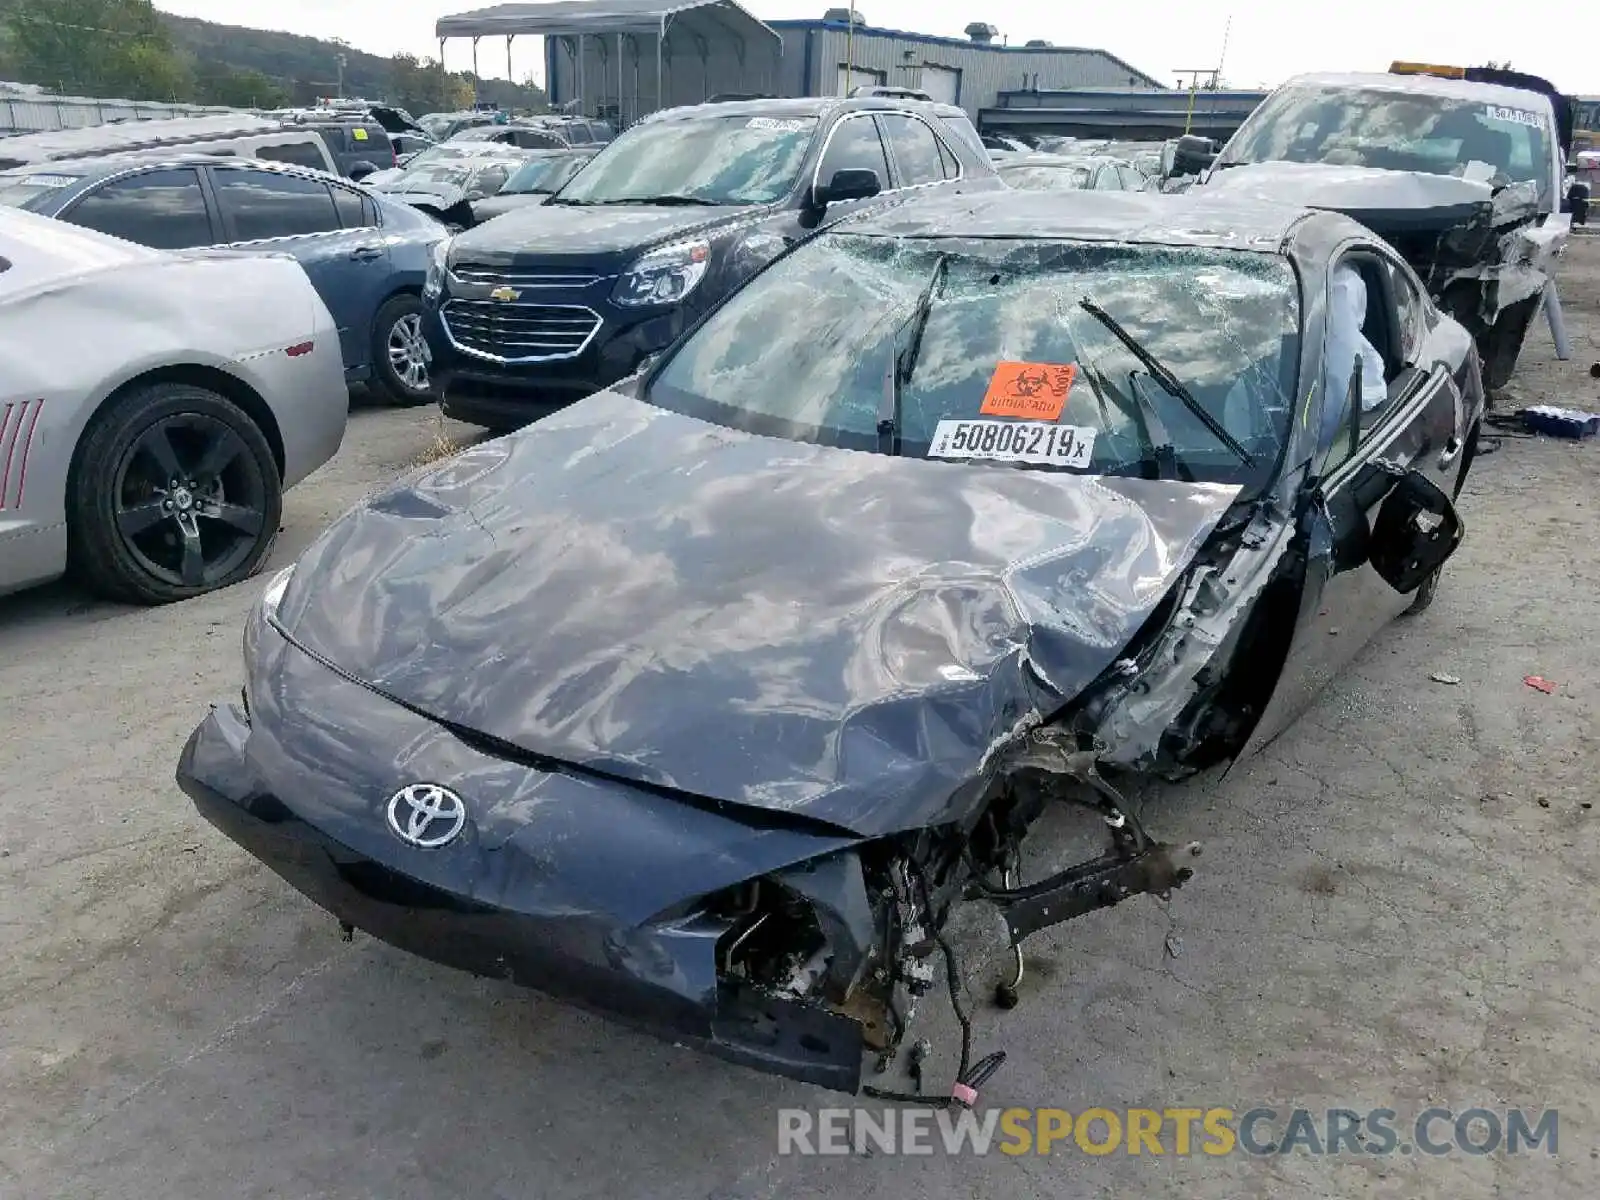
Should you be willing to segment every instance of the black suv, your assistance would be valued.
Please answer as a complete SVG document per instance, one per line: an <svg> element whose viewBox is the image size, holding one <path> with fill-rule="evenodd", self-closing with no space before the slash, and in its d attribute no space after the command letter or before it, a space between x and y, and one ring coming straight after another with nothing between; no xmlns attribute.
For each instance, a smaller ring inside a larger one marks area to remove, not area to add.
<svg viewBox="0 0 1600 1200"><path fill-rule="evenodd" d="M972 125L961 108L907 98L862 97L765 100L708 104L653 113L605 148L544 205L509 213L437 246L424 290L425 327L445 413L494 430L516 428L624 378L784 249L818 229L902 189L933 187L957 190L1003 188Z"/></svg>
<svg viewBox="0 0 1600 1200"><path fill-rule="evenodd" d="M288 124L315 132L325 142L340 174L358 181L379 170L388 169L397 165L397 156L388 132L376 119L329 114L292 120Z"/></svg>

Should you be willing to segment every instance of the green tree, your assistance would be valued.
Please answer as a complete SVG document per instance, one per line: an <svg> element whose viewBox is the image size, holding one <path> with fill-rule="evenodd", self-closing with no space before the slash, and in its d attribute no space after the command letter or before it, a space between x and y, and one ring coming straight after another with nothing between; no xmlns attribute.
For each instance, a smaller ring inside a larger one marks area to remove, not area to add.
<svg viewBox="0 0 1600 1200"><path fill-rule="evenodd" d="M190 86L187 70L150 0L10 0L1 11L14 69L26 81L56 88L63 92L129 99L168 99L187 96Z"/></svg>
<svg viewBox="0 0 1600 1200"><path fill-rule="evenodd" d="M262 72L252 68L237 69L221 63L201 63L196 66L194 97L197 103L244 108L278 108L289 104L288 94L282 85Z"/></svg>

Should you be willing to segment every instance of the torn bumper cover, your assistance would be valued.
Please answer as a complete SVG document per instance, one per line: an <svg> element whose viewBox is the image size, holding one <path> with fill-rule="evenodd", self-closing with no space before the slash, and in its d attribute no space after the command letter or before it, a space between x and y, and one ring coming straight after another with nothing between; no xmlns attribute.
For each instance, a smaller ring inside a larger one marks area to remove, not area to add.
<svg viewBox="0 0 1600 1200"><path fill-rule="evenodd" d="M281 796L265 786L253 756L260 748L240 707L223 704L194 731L181 757L177 780L205 818L338 920L428 960L537 990L663 1038L679 1041L745 1066L852 1093L859 1086L863 1047L863 1024L825 1009L719 981L717 947L730 922L696 912L640 916L673 889L714 888L736 862L748 867L847 846L847 840L753 829L726 818L688 809L671 814L672 834L695 869L680 872L649 854L660 845L638 837L641 826L664 836L665 813L650 798L550 775L514 803L538 812L527 824L545 837L512 837L496 846L472 835L439 852L418 852L403 874L388 847L375 854L358 833L342 842L308 818L322 808L317 796ZM637 888L604 890L636 905L597 902L587 882L633 878ZM569 839L561 830L601 825L616 831L616 837ZM480 776L504 775L504 763L481 763ZM361 790L359 779L325 782Z"/></svg>

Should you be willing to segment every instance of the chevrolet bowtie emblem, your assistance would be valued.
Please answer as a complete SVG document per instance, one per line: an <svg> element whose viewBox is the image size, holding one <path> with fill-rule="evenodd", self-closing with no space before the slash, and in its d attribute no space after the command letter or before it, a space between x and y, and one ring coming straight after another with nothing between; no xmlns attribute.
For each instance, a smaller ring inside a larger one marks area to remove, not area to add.
<svg viewBox="0 0 1600 1200"><path fill-rule="evenodd" d="M490 298L499 302L512 302L519 299L521 292L508 286L501 286L496 288L489 293Z"/></svg>

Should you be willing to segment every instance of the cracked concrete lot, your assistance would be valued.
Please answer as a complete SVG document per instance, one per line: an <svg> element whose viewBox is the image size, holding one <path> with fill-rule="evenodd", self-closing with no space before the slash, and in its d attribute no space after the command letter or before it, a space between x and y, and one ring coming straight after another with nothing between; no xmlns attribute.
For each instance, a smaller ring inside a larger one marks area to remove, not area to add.
<svg viewBox="0 0 1600 1200"><path fill-rule="evenodd" d="M839 1105L842 1097L751 1073L574 1012L532 994L424 964L361 935L344 945L334 923L197 818L171 779L179 748L209 701L238 690L240 621L260 584L152 612L104 606L62 586L0 601L0 1198L212 1198L813 1197L1031 1196L1592 1198L1600 1170L1600 814L1591 808L1600 761L1599 444L1511 439L1478 464L1461 503L1469 534L1428 613L1387 629L1268 753L1229 777L1154 792L1146 815L1165 838L1206 842L1197 877L1166 906L1146 898L1038 937L1019 1009L1003 1014L980 999L1001 964L982 920L962 924L977 1007L976 1051L1005 1048L1011 1059L984 1091L984 1106L1396 1108L1404 1119L1431 1105L1560 1110L1556 1156L1088 1156L1066 1143L1050 1156L780 1158L777 1109ZM288 563L328 519L409 464L436 436L429 413L358 409L339 459L289 496L276 563ZM1550 401L1599 410L1600 238L1573 239L1563 286L1575 360L1558 364L1541 329L1504 404ZM922 1025L937 1048L929 1079L948 1079L956 1040L944 1004L927 1002ZM1523 684L1528 674L1557 682L1548 696Z"/></svg>

